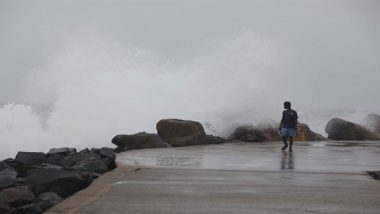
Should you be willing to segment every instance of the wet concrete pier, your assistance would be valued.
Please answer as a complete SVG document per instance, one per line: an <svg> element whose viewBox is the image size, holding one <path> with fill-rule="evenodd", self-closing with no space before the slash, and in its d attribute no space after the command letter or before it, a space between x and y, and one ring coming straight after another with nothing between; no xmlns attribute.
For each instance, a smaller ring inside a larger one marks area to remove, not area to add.
<svg viewBox="0 0 380 214"><path fill-rule="evenodd" d="M117 158L118 165L117 169L104 175L98 179L88 188L78 193L51 209L46 213L105 213L109 214L118 213L199 213L216 214L231 213L380 213L380 181L371 178L365 171L380 171L380 142L296 142L293 153L279 151L281 147L281 142L261 143L252 144L236 142L219 145L215 145L160 149L133 150L119 154Z"/></svg>

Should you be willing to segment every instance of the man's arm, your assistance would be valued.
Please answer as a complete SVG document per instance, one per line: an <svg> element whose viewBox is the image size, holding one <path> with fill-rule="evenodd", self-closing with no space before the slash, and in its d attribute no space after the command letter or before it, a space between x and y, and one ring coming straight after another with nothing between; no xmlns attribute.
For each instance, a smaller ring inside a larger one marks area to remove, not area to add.
<svg viewBox="0 0 380 214"><path fill-rule="evenodd" d="M295 113L294 122L296 130L298 126L298 115L296 111Z"/></svg>
<svg viewBox="0 0 380 214"><path fill-rule="evenodd" d="M282 114L282 118L280 124L279 129L280 131L284 122L284 111Z"/></svg>

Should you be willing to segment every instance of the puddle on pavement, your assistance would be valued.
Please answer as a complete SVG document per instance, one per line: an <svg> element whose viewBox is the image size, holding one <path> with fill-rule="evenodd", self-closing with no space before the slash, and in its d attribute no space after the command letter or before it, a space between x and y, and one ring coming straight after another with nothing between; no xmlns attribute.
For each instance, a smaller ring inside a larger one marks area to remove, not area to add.
<svg viewBox="0 0 380 214"><path fill-rule="evenodd" d="M213 145L190 147L181 147L162 149L134 150L118 154L117 160L120 164L138 167L177 168L198 169L233 170L276 171L282 170L302 172L323 172L346 173L361 173L364 171L380 171L380 163L379 148L380 142L363 142L368 146L364 147L349 147L335 146L331 143L325 142L321 142L311 143L307 145L299 144L294 144L293 153L281 151L281 145L278 141L272 143L262 143L258 145L252 144L230 144ZM352 145L357 145L361 143L349 142ZM323 144L330 144L327 146L320 146Z"/></svg>

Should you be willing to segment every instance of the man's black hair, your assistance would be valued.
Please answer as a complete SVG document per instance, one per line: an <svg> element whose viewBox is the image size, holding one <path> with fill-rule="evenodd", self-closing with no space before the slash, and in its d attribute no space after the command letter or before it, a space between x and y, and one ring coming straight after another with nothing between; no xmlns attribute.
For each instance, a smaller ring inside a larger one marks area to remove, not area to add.
<svg viewBox="0 0 380 214"><path fill-rule="evenodd" d="M290 109L291 107L291 103L289 101L285 101L284 103L284 107L287 109Z"/></svg>

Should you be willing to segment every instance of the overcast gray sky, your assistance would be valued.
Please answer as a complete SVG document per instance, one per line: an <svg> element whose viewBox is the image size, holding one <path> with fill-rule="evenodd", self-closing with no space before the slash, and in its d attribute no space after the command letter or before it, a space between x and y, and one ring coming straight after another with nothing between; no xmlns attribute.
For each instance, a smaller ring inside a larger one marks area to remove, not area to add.
<svg viewBox="0 0 380 214"><path fill-rule="evenodd" d="M316 100L326 96L329 102L333 102L332 96L342 96L341 105L356 105L361 102L368 106L372 104L379 107L378 95L380 91L380 1L267 1L182 1L178 0L168 1L158 0L146 1L8 1L0 0L0 102L45 102L43 97L30 97L26 91L25 77L27 73L48 63L55 57L56 53L67 47L67 41L73 38L97 35L116 41L123 46L129 45L154 51L179 61L191 61L201 53L210 42L235 36L242 32L249 31L263 37L284 43L295 55L295 60L285 69L292 70L289 74L301 82L307 82L308 87L298 91L299 95L306 96L314 95ZM318 75L321 71L325 75Z"/></svg>

